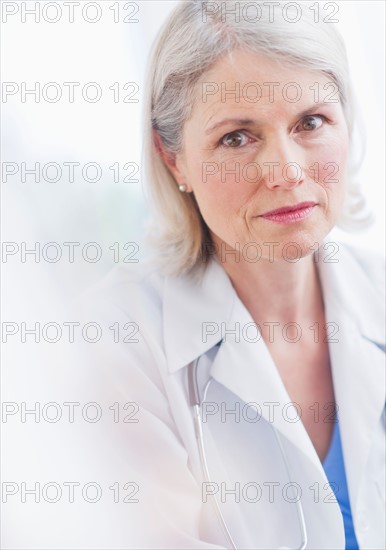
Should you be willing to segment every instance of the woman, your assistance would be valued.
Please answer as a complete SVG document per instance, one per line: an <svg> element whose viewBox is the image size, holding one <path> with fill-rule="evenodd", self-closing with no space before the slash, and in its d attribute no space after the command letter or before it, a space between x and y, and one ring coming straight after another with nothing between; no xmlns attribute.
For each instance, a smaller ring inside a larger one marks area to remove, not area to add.
<svg viewBox="0 0 386 550"><path fill-rule="evenodd" d="M353 102L344 44L332 24L314 21L315 12L303 3L280 6L273 15L264 3L238 2L207 3L182 1L167 20L154 45L147 83L145 162L149 198L153 207L155 256L129 269L117 268L99 289L109 304L93 309L102 313L106 327L124 327L126 338L117 335L115 357L101 342L96 359L103 368L103 381L111 398L134 403L136 416L121 457L138 485L138 502L130 508L132 524L129 548L384 548L384 333L382 329L383 260L363 249L328 241L332 227L364 226L367 221L353 176Z"/></svg>

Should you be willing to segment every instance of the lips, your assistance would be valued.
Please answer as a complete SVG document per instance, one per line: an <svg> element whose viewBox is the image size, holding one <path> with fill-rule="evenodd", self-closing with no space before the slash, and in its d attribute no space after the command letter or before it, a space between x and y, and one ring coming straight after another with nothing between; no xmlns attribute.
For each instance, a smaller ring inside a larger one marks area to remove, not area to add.
<svg viewBox="0 0 386 550"><path fill-rule="evenodd" d="M309 208L316 205L317 203L310 201L306 202L302 202L295 205L290 205L282 207L279 208L271 211L266 212L260 215L262 217L267 217L279 214L290 213L288 212L293 212L304 209Z"/></svg>

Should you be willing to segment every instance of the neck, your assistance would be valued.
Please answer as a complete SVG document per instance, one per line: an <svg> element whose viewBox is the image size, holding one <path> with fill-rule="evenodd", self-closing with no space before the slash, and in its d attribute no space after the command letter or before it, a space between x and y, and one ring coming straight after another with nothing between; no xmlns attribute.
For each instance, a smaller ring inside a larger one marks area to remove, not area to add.
<svg viewBox="0 0 386 550"><path fill-rule="evenodd" d="M227 273L238 295L256 322L276 321L282 324L293 322L301 322L310 321L311 324L320 318L323 310L323 302L319 277L316 265L312 254L302 258L296 262L292 263L283 259L272 262L268 259L261 259L254 263L236 257L230 254L226 257L226 261L219 261Z"/></svg>

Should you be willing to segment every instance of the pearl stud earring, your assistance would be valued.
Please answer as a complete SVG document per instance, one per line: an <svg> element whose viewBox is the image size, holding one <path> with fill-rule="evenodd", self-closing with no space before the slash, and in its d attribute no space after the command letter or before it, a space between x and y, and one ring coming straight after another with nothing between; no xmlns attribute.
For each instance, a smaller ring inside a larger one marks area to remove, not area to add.
<svg viewBox="0 0 386 550"><path fill-rule="evenodd" d="M180 192L186 192L187 190L187 186L185 184L181 184L177 187L179 187Z"/></svg>

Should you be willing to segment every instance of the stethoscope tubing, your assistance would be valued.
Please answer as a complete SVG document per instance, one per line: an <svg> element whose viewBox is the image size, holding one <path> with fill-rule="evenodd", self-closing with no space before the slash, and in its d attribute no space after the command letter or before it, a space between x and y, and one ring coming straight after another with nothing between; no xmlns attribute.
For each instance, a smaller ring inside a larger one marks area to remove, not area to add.
<svg viewBox="0 0 386 550"><path fill-rule="evenodd" d="M198 366L201 356L199 356L196 360L189 364L188 369L188 387L189 401L193 411L193 416L194 426L201 464L203 476L206 482L211 483L205 449L203 432L202 428L201 405L197 373L198 373ZM211 500L214 505L221 526L225 536L229 543L232 550L237 550L237 547L232 537L218 503L213 494ZM298 517L302 540L302 543L298 550L302 550L306 549L308 539L303 507L299 498L296 502ZM276 429L272 427L281 452L289 480L293 478L287 455ZM209 379L204 389L204 400L210 381Z"/></svg>
<svg viewBox="0 0 386 550"><path fill-rule="evenodd" d="M189 386L189 391L190 403L193 409L195 433L198 446L201 464L204 480L209 483L211 482L207 463L202 426L202 420L200 408L200 401L197 377L198 364L201 356L194 361L192 367L188 370ZM237 547L229 531L218 503L213 494L211 500L214 506L221 526L225 536L229 543L232 550L237 550Z"/></svg>

